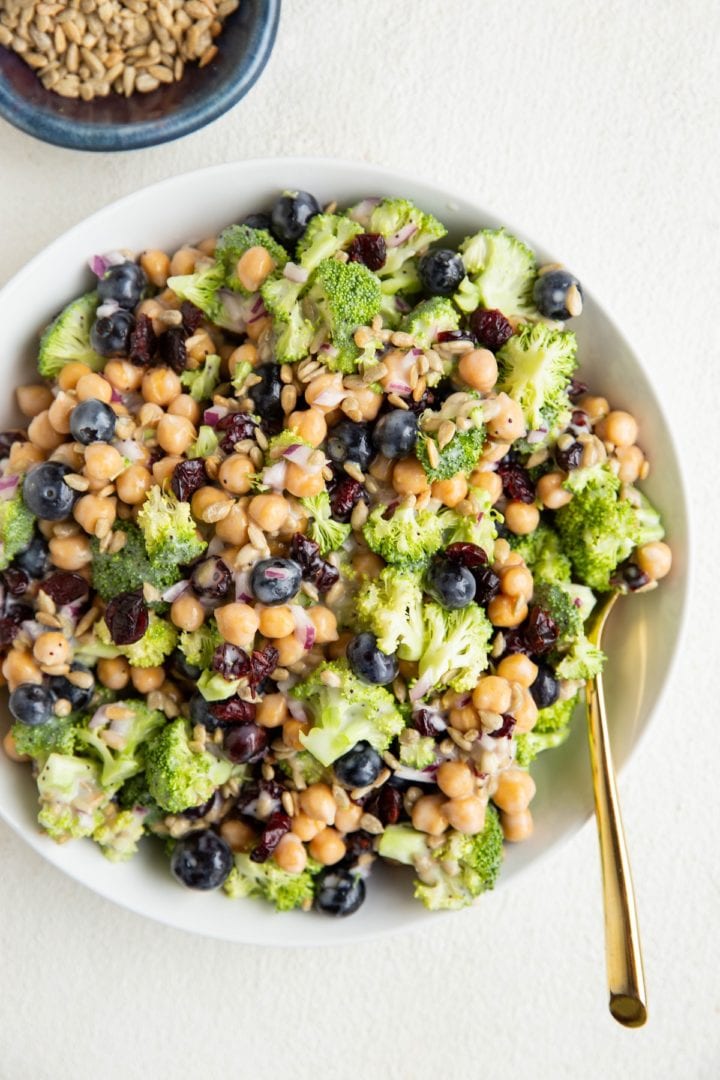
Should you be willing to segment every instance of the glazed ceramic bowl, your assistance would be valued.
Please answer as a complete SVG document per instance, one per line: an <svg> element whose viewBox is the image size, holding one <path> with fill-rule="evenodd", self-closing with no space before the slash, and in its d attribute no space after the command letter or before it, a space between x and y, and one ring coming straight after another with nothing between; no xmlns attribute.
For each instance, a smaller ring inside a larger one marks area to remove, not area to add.
<svg viewBox="0 0 720 1080"><path fill-rule="evenodd" d="M76 226L33 259L0 293L6 387L31 380L39 330L64 303L88 287L87 256L120 248L175 250L182 242L200 239L253 211L266 209L282 189L306 189L323 203L334 199L344 206L370 195L405 196L437 215L449 228L449 241L457 242L480 227L503 224L526 240L523 231L472 202L426 183L364 164L302 158L239 162L168 179L114 203ZM578 335L582 378L617 406L629 408L639 419L643 446L654 466L644 489L663 514L676 559L672 573L657 590L624 600L614 612L607 639L606 693L616 764L621 769L647 728L671 672L678 648L687 594L688 525L681 473L671 430L640 360L583 279L586 300L582 317L572 324ZM281 916L259 901L229 901L223 894L196 894L175 884L163 855L149 841L138 856L121 866L107 862L93 843L81 841L59 847L36 829L36 790L26 766L14 764L0 753L0 815L37 851L57 867L114 902L172 926L233 941L270 945L319 945L357 940L412 926L432 927L447 918L482 919L482 905L456 916L429 913L412 898L411 872L377 865L369 882L368 899L358 913L343 921L297 911ZM541 756L533 768L538 794L533 804L536 832L528 843L508 846L498 888L514 889L518 874L579 829L592 813L592 796L583 719L578 716L571 738L559 749ZM562 254L530 241L542 261L555 261ZM0 430L19 421L6 397ZM9 720L5 708L0 719L0 736Z"/></svg>
<svg viewBox="0 0 720 1080"><path fill-rule="evenodd" d="M0 46L0 115L19 129L41 140L72 149L92 151L119 151L157 145L194 132L219 117L238 102L252 87L264 69L274 44L280 12L280 0L243 0L238 10L226 20L215 59L204 70L190 64L181 82L162 86L149 94L134 94L128 99L115 94L88 102L64 98L45 89L27 64L14 53Z"/></svg>

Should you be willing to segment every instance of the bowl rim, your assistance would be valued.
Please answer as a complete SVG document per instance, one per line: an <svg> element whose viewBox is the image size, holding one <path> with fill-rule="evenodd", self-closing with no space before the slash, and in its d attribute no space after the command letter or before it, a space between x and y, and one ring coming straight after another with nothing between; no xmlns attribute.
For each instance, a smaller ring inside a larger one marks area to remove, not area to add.
<svg viewBox="0 0 720 1080"><path fill-rule="evenodd" d="M135 201L176 182L183 183L215 174L231 173L238 168L258 169L279 168L316 169L339 168L375 185L374 191L402 189L402 185L424 186L447 200L450 206L455 201L470 206L482 221L483 216L501 221L510 232L520 236L536 250L549 250L488 205L483 207L470 196L429 179L418 178L385 166L344 158L308 156L289 156L245 159L192 170L159 180L112 201L76 223L37 253L0 288L0 304L8 291L18 287L33 274L35 265L110 210L130 209ZM237 944L252 943L267 947L328 947L372 940L392 934L419 931L444 922L442 915L478 917L478 907L451 913L429 913L420 906L400 924L370 928L362 932L336 933L324 940L305 935L299 926L292 942L275 940L264 932L252 939L231 937L208 922L190 927L179 910L167 909L161 917L144 909L141 896L137 901L121 898L100 883L88 881L81 871L61 861L62 849L41 833L28 829L28 825L0 802L0 817L36 852L52 865L98 895L126 909L175 929ZM680 484L675 494L687 537L685 557L678 572L679 603L676 642L663 676L661 688L642 728L634 738L621 765L616 767L617 776L628 765L646 736L654 717L662 706L676 672L688 630L688 614L695 577L694 564L695 531L690 516L685 472L679 447L665 410L643 361L606 307L597 300L589 288L587 292L600 314L627 348L650 385L655 406L677 466ZM518 877L543 860L565 848L595 815L591 809L565 828L561 836L545 847L530 862L513 871ZM498 887L506 883L501 874Z"/></svg>
<svg viewBox="0 0 720 1080"><path fill-rule="evenodd" d="M203 97L197 105L182 106L170 119L160 118L126 124L78 122L41 109L29 103L23 95L15 92L7 81L0 77L0 116L17 129L37 140L68 149L92 152L119 152L161 145L197 131L222 116L247 94L262 74L274 47L279 24L282 0L259 0L260 6L248 46L253 51L249 63L235 70L234 75L212 97Z"/></svg>

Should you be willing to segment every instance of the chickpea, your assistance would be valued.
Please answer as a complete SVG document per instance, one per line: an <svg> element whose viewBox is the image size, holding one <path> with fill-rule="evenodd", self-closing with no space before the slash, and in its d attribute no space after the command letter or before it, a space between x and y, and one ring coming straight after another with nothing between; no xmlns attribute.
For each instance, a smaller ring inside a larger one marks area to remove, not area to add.
<svg viewBox="0 0 720 1080"><path fill-rule="evenodd" d="M622 483L634 483L640 476L645 460L642 450L638 446L634 445L633 446L625 447L618 446L615 451L615 457L619 464L618 477Z"/></svg>
<svg viewBox="0 0 720 1080"><path fill-rule="evenodd" d="M327 784L321 783L314 783L299 794L299 808L310 817L331 826L335 820L337 808L331 788Z"/></svg>
<svg viewBox="0 0 720 1080"><path fill-rule="evenodd" d="M183 459L177 455L169 455L155 462L152 466L152 471L153 483L164 487L165 482L170 480L175 468Z"/></svg>
<svg viewBox="0 0 720 1080"><path fill-rule="evenodd" d="M246 603L236 602L219 607L215 611L215 616L220 633L227 642L241 647L251 645L258 629L259 622L257 612Z"/></svg>
<svg viewBox="0 0 720 1080"><path fill-rule="evenodd" d="M64 436L55 431L49 418L48 410L45 410L33 418L28 425L28 436L30 441L45 451L52 451L59 447L64 440Z"/></svg>
<svg viewBox="0 0 720 1080"><path fill-rule="evenodd" d="M445 832L449 823L442 813L442 809L446 801L444 796L439 794L421 796L413 805L411 813L411 820L414 828L433 836L438 836Z"/></svg>
<svg viewBox="0 0 720 1080"><path fill-rule="evenodd" d="M143 369L127 360L117 359L110 359L106 364L103 373L104 378L110 383L111 387L121 393L125 393L138 390L141 384L143 376Z"/></svg>
<svg viewBox="0 0 720 1080"><path fill-rule="evenodd" d="M450 727L462 733L472 730L477 730L480 726L480 720L476 710L470 705L466 705L451 708L448 717Z"/></svg>
<svg viewBox="0 0 720 1080"><path fill-rule="evenodd" d="M230 375L233 376L238 365L242 363L248 363L252 366L256 366L258 359L258 354L256 346L251 343L247 342L242 345L232 350L228 358L228 366Z"/></svg>
<svg viewBox="0 0 720 1080"><path fill-rule="evenodd" d="M58 568L62 570L76 571L90 564L92 560L92 555L89 537L83 534L78 534L65 537L53 536L49 542L50 557L53 564Z"/></svg>
<svg viewBox="0 0 720 1080"><path fill-rule="evenodd" d="M152 249L142 253L139 261L142 268L145 272L151 284L158 288L164 288L170 273L170 261L168 257L164 252Z"/></svg>
<svg viewBox="0 0 720 1080"><path fill-rule="evenodd" d="M311 856L323 865L333 865L341 860L346 854L346 846L340 834L334 828L326 827L309 842L309 851Z"/></svg>
<svg viewBox="0 0 720 1080"><path fill-rule="evenodd" d="M259 703L256 712L256 721L261 727L274 728L283 725L289 716L285 695L278 693L265 695Z"/></svg>
<svg viewBox="0 0 720 1080"><path fill-rule="evenodd" d="M218 480L227 491L233 494L245 494L251 489L252 483L251 479L255 473L255 467L250 458L242 454L232 454L222 462L218 474Z"/></svg>
<svg viewBox="0 0 720 1080"><path fill-rule="evenodd" d="M635 560L640 569L654 581L664 578L670 571L672 564L672 552L669 546L662 541L655 541L640 546L635 553Z"/></svg>
<svg viewBox="0 0 720 1080"><path fill-rule="evenodd" d="M520 842L526 840L532 835L534 826L531 812L527 809L515 814L509 814L502 812L500 815L500 821L503 832L504 839L509 842Z"/></svg>
<svg viewBox="0 0 720 1080"><path fill-rule="evenodd" d="M193 273L198 259L201 257L202 253L196 248L187 246L182 248L175 252L170 261L170 276L186 275Z"/></svg>
<svg viewBox="0 0 720 1080"><path fill-rule="evenodd" d="M577 407L588 415L593 424L605 418L610 411L609 402L603 397L598 396L586 395L579 400Z"/></svg>
<svg viewBox="0 0 720 1080"><path fill-rule="evenodd" d="M157 440L162 449L171 454L180 455L184 453L197 436L196 430L190 420L180 415L165 414L160 420L157 429Z"/></svg>
<svg viewBox="0 0 720 1080"><path fill-rule="evenodd" d="M115 480L117 494L122 501L129 505L138 505L144 502L146 495L153 483L153 478L150 472L143 464L134 464L126 468Z"/></svg>
<svg viewBox="0 0 720 1080"><path fill-rule="evenodd" d="M508 656L501 660L497 668L497 676L509 682L515 682L528 689L538 676L538 667L529 657L521 653L517 653ZM502 711L507 712L509 708L509 701L508 708Z"/></svg>
<svg viewBox="0 0 720 1080"><path fill-rule="evenodd" d="M438 767L436 782L442 793L451 799L462 799L473 795L475 788L474 776L470 766L464 762L456 761L445 761Z"/></svg>
<svg viewBox="0 0 720 1080"><path fill-rule="evenodd" d="M511 700L511 688L506 678L490 675L480 679L472 695L473 704L478 711L491 712L502 715L509 711Z"/></svg>
<svg viewBox="0 0 720 1080"><path fill-rule="evenodd" d="M173 416L184 417L193 425L197 426L201 417L201 411L200 404L196 401L188 394L180 394L167 406L167 412Z"/></svg>
<svg viewBox="0 0 720 1080"><path fill-rule="evenodd" d="M566 477L560 472L551 472L542 476L536 484L536 493L538 498L548 509L558 509L571 501L573 495L563 487Z"/></svg>
<svg viewBox="0 0 720 1080"><path fill-rule="evenodd" d="M595 432L602 440L607 441L618 447L630 447L636 442L638 433L638 423L632 415L622 410L613 410L597 424Z"/></svg>
<svg viewBox="0 0 720 1080"><path fill-rule="evenodd" d="M123 457L115 447L105 443L95 443L88 446L85 451L85 474L92 479L106 482L115 478L125 469L125 463Z"/></svg>
<svg viewBox="0 0 720 1080"><path fill-rule="evenodd" d="M50 388L44 385L27 385L16 388L16 397L19 409L25 416L31 418L46 410L49 411L54 401Z"/></svg>
<svg viewBox="0 0 720 1080"><path fill-rule="evenodd" d="M150 429L156 429L157 425L164 414L163 410L159 405L152 403L146 403L141 406L137 418L139 424Z"/></svg>
<svg viewBox="0 0 720 1080"><path fill-rule="evenodd" d="M168 367L153 367L147 371L143 378L141 390L144 401L165 407L181 394L182 390L180 380L177 374Z"/></svg>
<svg viewBox="0 0 720 1080"><path fill-rule="evenodd" d="M115 498L102 498L94 494L87 494L78 499L73 508L73 517L89 535L96 535L101 522L107 522L110 527L116 520L117 502Z"/></svg>
<svg viewBox="0 0 720 1080"><path fill-rule="evenodd" d="M345 834L353 832L359 829L360 818L363 816L363 807L355 803L351 802L347 808L338 809L335 818L335 828L340 832Z"/></svg>
<svg viewBox="0 0 720 1080"><path fill-rule="evenodd" d="M199 329L191 338L187 339L189 343L187 347L188 356L194 361L198 363L202 363L208 355L215 353L216 349L215 344L211 336L204 329Z"/></svg>
<svg viewBox="0 0 720 1080"><path fill-rule="evenodd" d="M125 688L130 680L131 669L126 659L122 657L107 659L99 659L97 665L97 673L99 681L109 689L118 690Z"/></svg>
<svg viewBox="0 0 720 1080"><path fill-rule="evenodd" d="M301 874L307 865L307 852L300 838L295 834L291 832L285 834L279 842L273 854L274 861L286 872L292 874Z"/></svg>
<svg viewBox="0 0 720 1080"><path fill-rule="evenodd" d="M306 842L312 840L321 830L325 828L325 824L310 817L301 811L292 818L292 824L291 831L295 835L302 841Z"/></svg>
<svg viewBox="0 0 720 1080"><path fill-rule="evenodd" d="M335 400L330 404L321 403L318 399L327 395L334 397L344 395L341 373L325 373L315 378L308 383L305 390L305 399L308 406L313 406L325 414L331 411L339 403Z"/></svg>
<svg viewBox="0 0 720 1080"><path fill-rule="evenodd" d="M236 264L236 275L242 286L251 293L257 292L269 275L274 269L276 264L272 257L265 247L257 245L245 251Z"/></svg>
<svg viewBox="0 0 720 1080"><path fill-rule="evenodd" d="M300 738L300 734L307 734L310 724L293 718L285 721L283 725L283 733L282 737L285 745L296 750L303 750L304 746Z"/></svg>
<svg viewBox="0 0 720 1080"><path fill-rule="evenodd" d="M368 470L367 470L371 476L381 482L389 482L392 474L395 463L393 459L389 459L378 453L373 459Z"/></svg>
<svg viewBox="0 0 720 1080"><path fill-rule="evenodd" d="M10 448L9 459L9 472L18 475L22 474L35 464L39 463L45 460L45 452L39 447L29 442L18 441L13 443Z"/></svg>
<svg viewBox="0 0 720 1080"><path fill-rule="evenodd" d="M40 684L43 680L43 675L32 654L13 647L9 652L2 665L2 674L7 681L8 687L11 692L19 685L26 683Z"/></svg>
<svg viewBox="0 0 720 1080"><path fill-rule="evenodd" d="M499 406L499 411L487 424L488 435L493 439L505 442L512 442L526 434L526 424L520 405L503 392L496 399Z"/></svg>
<svg viewBox="0 0 720 1080"><path fill-rule="evenodd" d="M191 497L191 511L194 518L204 522L211 522L214 512L211 508L218 503L224 503L229 501L229 497L225 491L208 485L198 489Z"/></svg>
<svg viewBox="0 0 720 1080"><path fill-rule="evenodd" d="M158 299L145 299L137 306L136 313L138 316L143 315L147 316L152 322L154 332L159 335L165 330L165 326L160 317L166 309L164 304L160 303Z"/></svg>
<svg viewBox="0 0 720 1080"><path fill-rule="evenodd" d="M332 611L323 605L316 605L307 609L307 613L315 629L315 644L323 644L337 640L338 636L336 617Z"/></svg>
<svg viewBox="0 0 720 1080"><path fill-rule="evenodd" d="M2 744L5 755L11 760L17 763L23 763L31 761L31 757L28 755L20 754L17 749L14 737L10 728L3 737Z"/></svg>
<svg viewBox="0 0 720 1080"><path fill-rule="evenodd" d="M475 795L463 798L454 798L445 803L442 809L442 813L451 827L464 834L475 835L483 830L485 822L486 804L482 798Z"/></svg>
<svg viewBox="0 0 720 1080"><path fill-rule="evenodd" d="M284 667L290 667L295 664L302 658L305 653L304 645L300 641L293 633L280 638L273 639L272 644L278 651L278 665Z"/></svg>
<svg viewBox="0 0 720 1080"><path fill-rule="evenodd" d="M254 829L243 820L228 818L220 826L220 834L235 853L242 853L251 851L257 839Z"/></svg>
<svg viewBox="0 0 720 1080"><path fill-rule="evenodd" d="M170 619L178 629L191 632L197 630L203 625L205 618L205 610L200 602L191 592L187 591L173 601L170 611Z"/></svg>
<svg viewBox="0 0 720 1080"><path fill-rule="evenodd" d="M466 497L468 490L468 485L466 477L463 473L458 473L454 476L445 480L435 481L431 486L431 491L433 498L437 498L446 506L451 508L456 506Z"/></svg>
<svg viewBox="0 0 720 1080"><path fill-rule="evenodd" d="M307 471L299 465L291 461L287 465L284 484L289 493L299 498L312 497L321 493L325 488L325 481L321 472L313 473Z"/></svg>
<svg viewBox="0 0 720 1080"><path fill-rule="evenodd" d="M293 615L288 605L279 605L255 610L258 612L260 633L269 638L276 637L284 637L295 632L295 623Z"/></svg>
<svg viewBox="0 0 720 1080"><path fill-rule="evenodd" d="M282 528L286 521L290 512L290 506L281 494L261 494L253 497L250 501L248 508L249 517L265 532L276 532Z"/></svg>
<svg viewBox="0 0 720 1080"><path fill-rule="evenodd" d="M515 535L526 535L534 531L539 523L539 509L533 504L529 504L516 500L512 500L507 503L504 513L505 524Z"/></svg>
<svg viewBox="0 0 720 1080"><path fill-rule="evenodd" d="M159 689L163 684L165 680L165 672L163 667L159 667L139 668L135 667L131 668L130 675L133 687L140 693L146 694Z"/></svg>
<svg viewBox="0 0 720 1080"><path fill-rule="evenodd" d="M64 391L74 390L81 377L92 373L90 368L85 364L78 361L71 361L62 367L57 377L57 382L60 389Z"/></svg>
<svg viewBox="0 0 720 1080"><path fill-rule="evenodd" d="M509 628L517 626L524 620L528 612L528 606L523 598L512 598L503 594L494 597L488 605L487 612L493 625L503 628Z"/></svg>
<svg viewBox="0 0 720 1080"><path fill-rule="evenodd" d="M397 461L392 472L392 484L395 491L400 494L420 494L428 488L429 484L423 467L415 457L408 457Z"/></svg>
<svg viewBox="0 0 720 1080"><path fill-rule="evenodd" d="M510 814L514 814L527 809L536 792L535 782L527 771L516 767L511 767L500 773L497 782L497 787L493 799L498 808Z"/></svg>
<svg viewBox="0 0 720 1080"><path fill-rule="evenodd" d="M320 446L327 436L327 424L323 412L317 408L310 408L303 411L296 411L290 414L287 421L289 429L315 447Z"/></svg>
<svg viewBox="0 0 720 1080"><path fill-rule="evenodd" d="M360 551L352 557L352 565L353 569L357 574L371 578L377 577L385 565L384 561L381 557L370 551Z"/></svg>
<svg viewBox="0 0 720 1080"><path fill-rule="evenodd" d="M463 381L471 387L481 392L489 392L495 385L498 375L497 363L494 355L489 349L479 348L464 354L460 359L458 366L458 372Z"/></svg>
<svg viewBox="0 0 720 1080"><path fill-rule="evenodd" d="M112 399L112 388L109 382L101 375L92 372L81 377L78 381L75 388L78 401L93 399L99 400L106 404L110 403Z"/></svg>
<svg viewBox="0 0 720 1080"><path fill-rule="evenodd" d="M511 597L521 597L527 601L532 598L534 585L531 572L524 565L511 565L501 574L501 588L503 593Z"/></svg>
<svg viewBox="0 0 720 1080"><path fill-rule="evenodd" d="M527 733L532 730L536 723L538 718L538 708L528 688L523 687L519 687L519 692L514 697L511 711L516 721L515 731L519 734Z"/></svg>
<svg viewBox="0 0 720 1080"><path fill-rule="evenodd" d="M383 394L372 390L370 387L361 387L353 390L353 395L359 408L363 421L371 421L375 419L381 407L383 400Z"/></svg>
<svg viewBox="0 0 720 1080"><path fill-rule="evenodd" d="M215 535L226 543L238 546L244 545L248 539L248 525L247 514L244 507L236 504L227 516L215 523Z"/></svg>
<svg viewBox="0 0 720 1080"><path fill-rule="evenodd" d="M474 470L470 477L470 484L475 487L487 492L490 497L491 505L494 505L502 495L502 482L498 473L494 471L484 470L479 468Z"/></svg>
<svg viewBox="0 0 720 1080"><path fill-rule="evenodd" d="M73 472L82 472L84 465L84 454L79 453L75 448L77 444L73 442L65 442L52 452L50 456L52 461L57 461L68 466ZM92 481L90 490L92 490Z"/></svg>

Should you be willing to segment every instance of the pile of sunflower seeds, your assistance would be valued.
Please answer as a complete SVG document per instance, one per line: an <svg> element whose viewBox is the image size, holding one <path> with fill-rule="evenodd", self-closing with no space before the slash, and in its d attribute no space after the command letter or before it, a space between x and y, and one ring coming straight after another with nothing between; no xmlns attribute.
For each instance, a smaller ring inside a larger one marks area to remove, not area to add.
<svg viewBox="0 0 720 1080"><path fill-rule="evenodd" d="M183 78L186 63L198 62L201 68L210 63L218 53L216 40L222 31L224 20L238 8L240 0L69 0L58 2L48 0L0 0L0 44L16 52L36 73L45 88L65 97L88 101L114 92L128 97L135 92L147 93Z"/></svg>

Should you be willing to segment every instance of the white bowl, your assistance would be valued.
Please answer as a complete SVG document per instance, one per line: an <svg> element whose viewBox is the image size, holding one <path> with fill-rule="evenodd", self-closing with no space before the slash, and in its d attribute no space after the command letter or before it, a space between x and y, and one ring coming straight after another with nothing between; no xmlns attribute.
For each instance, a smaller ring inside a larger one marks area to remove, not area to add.
<svg viewBox="0 0 720 1080"><path fill-rule="evenodd" d="M87 257L118 248L174 250L184 242L201 239L250 212L266 207L280 189L308 189L323 203L334 199L344 206L369 195L404 195L440 217L456 243L479 227L505 225L525 239L524 233L467 200L419 181L361 163L303 158L238 162L178 176L148 187L103 209L66 233L28 263L0 293L6 394L0 430L18 423L9 387L32 380L38 332L63 304L88 286ZM648 724L670 672L679 641L687 591L687 514L679 465L671 431L640 362L611 319L586 289L583 316L571 324L578 334L582 377L616 406L629 408L639 419L641 443L653 466L645 489L663 513L676 558L672 574L657 591L624 601L612 619L606 687L616 766L623 767ZM108 863L93 843L83 841L58 846L37 831L35 789L27 767L14 764L0 752L0 815L44 858L100 894L132 910L172 926L233 941L267 945L316 945L354 941L418 924L428 926L447 916L429 913L413 899L410 873L378 866L370 880L366 904L346 921L296 912L281 916L257 901L231 901L221 894L196 894L175 884L165 859L150 845L126 865ZM537 828L530 842L508 848L499 887L512 887L514 878L553 846L577 831L593 811L583 720L578 717L571 739L560 749L542 756L534 768L538 793L533 809ZM543 261L563 258L528 240Z"/></svg>

